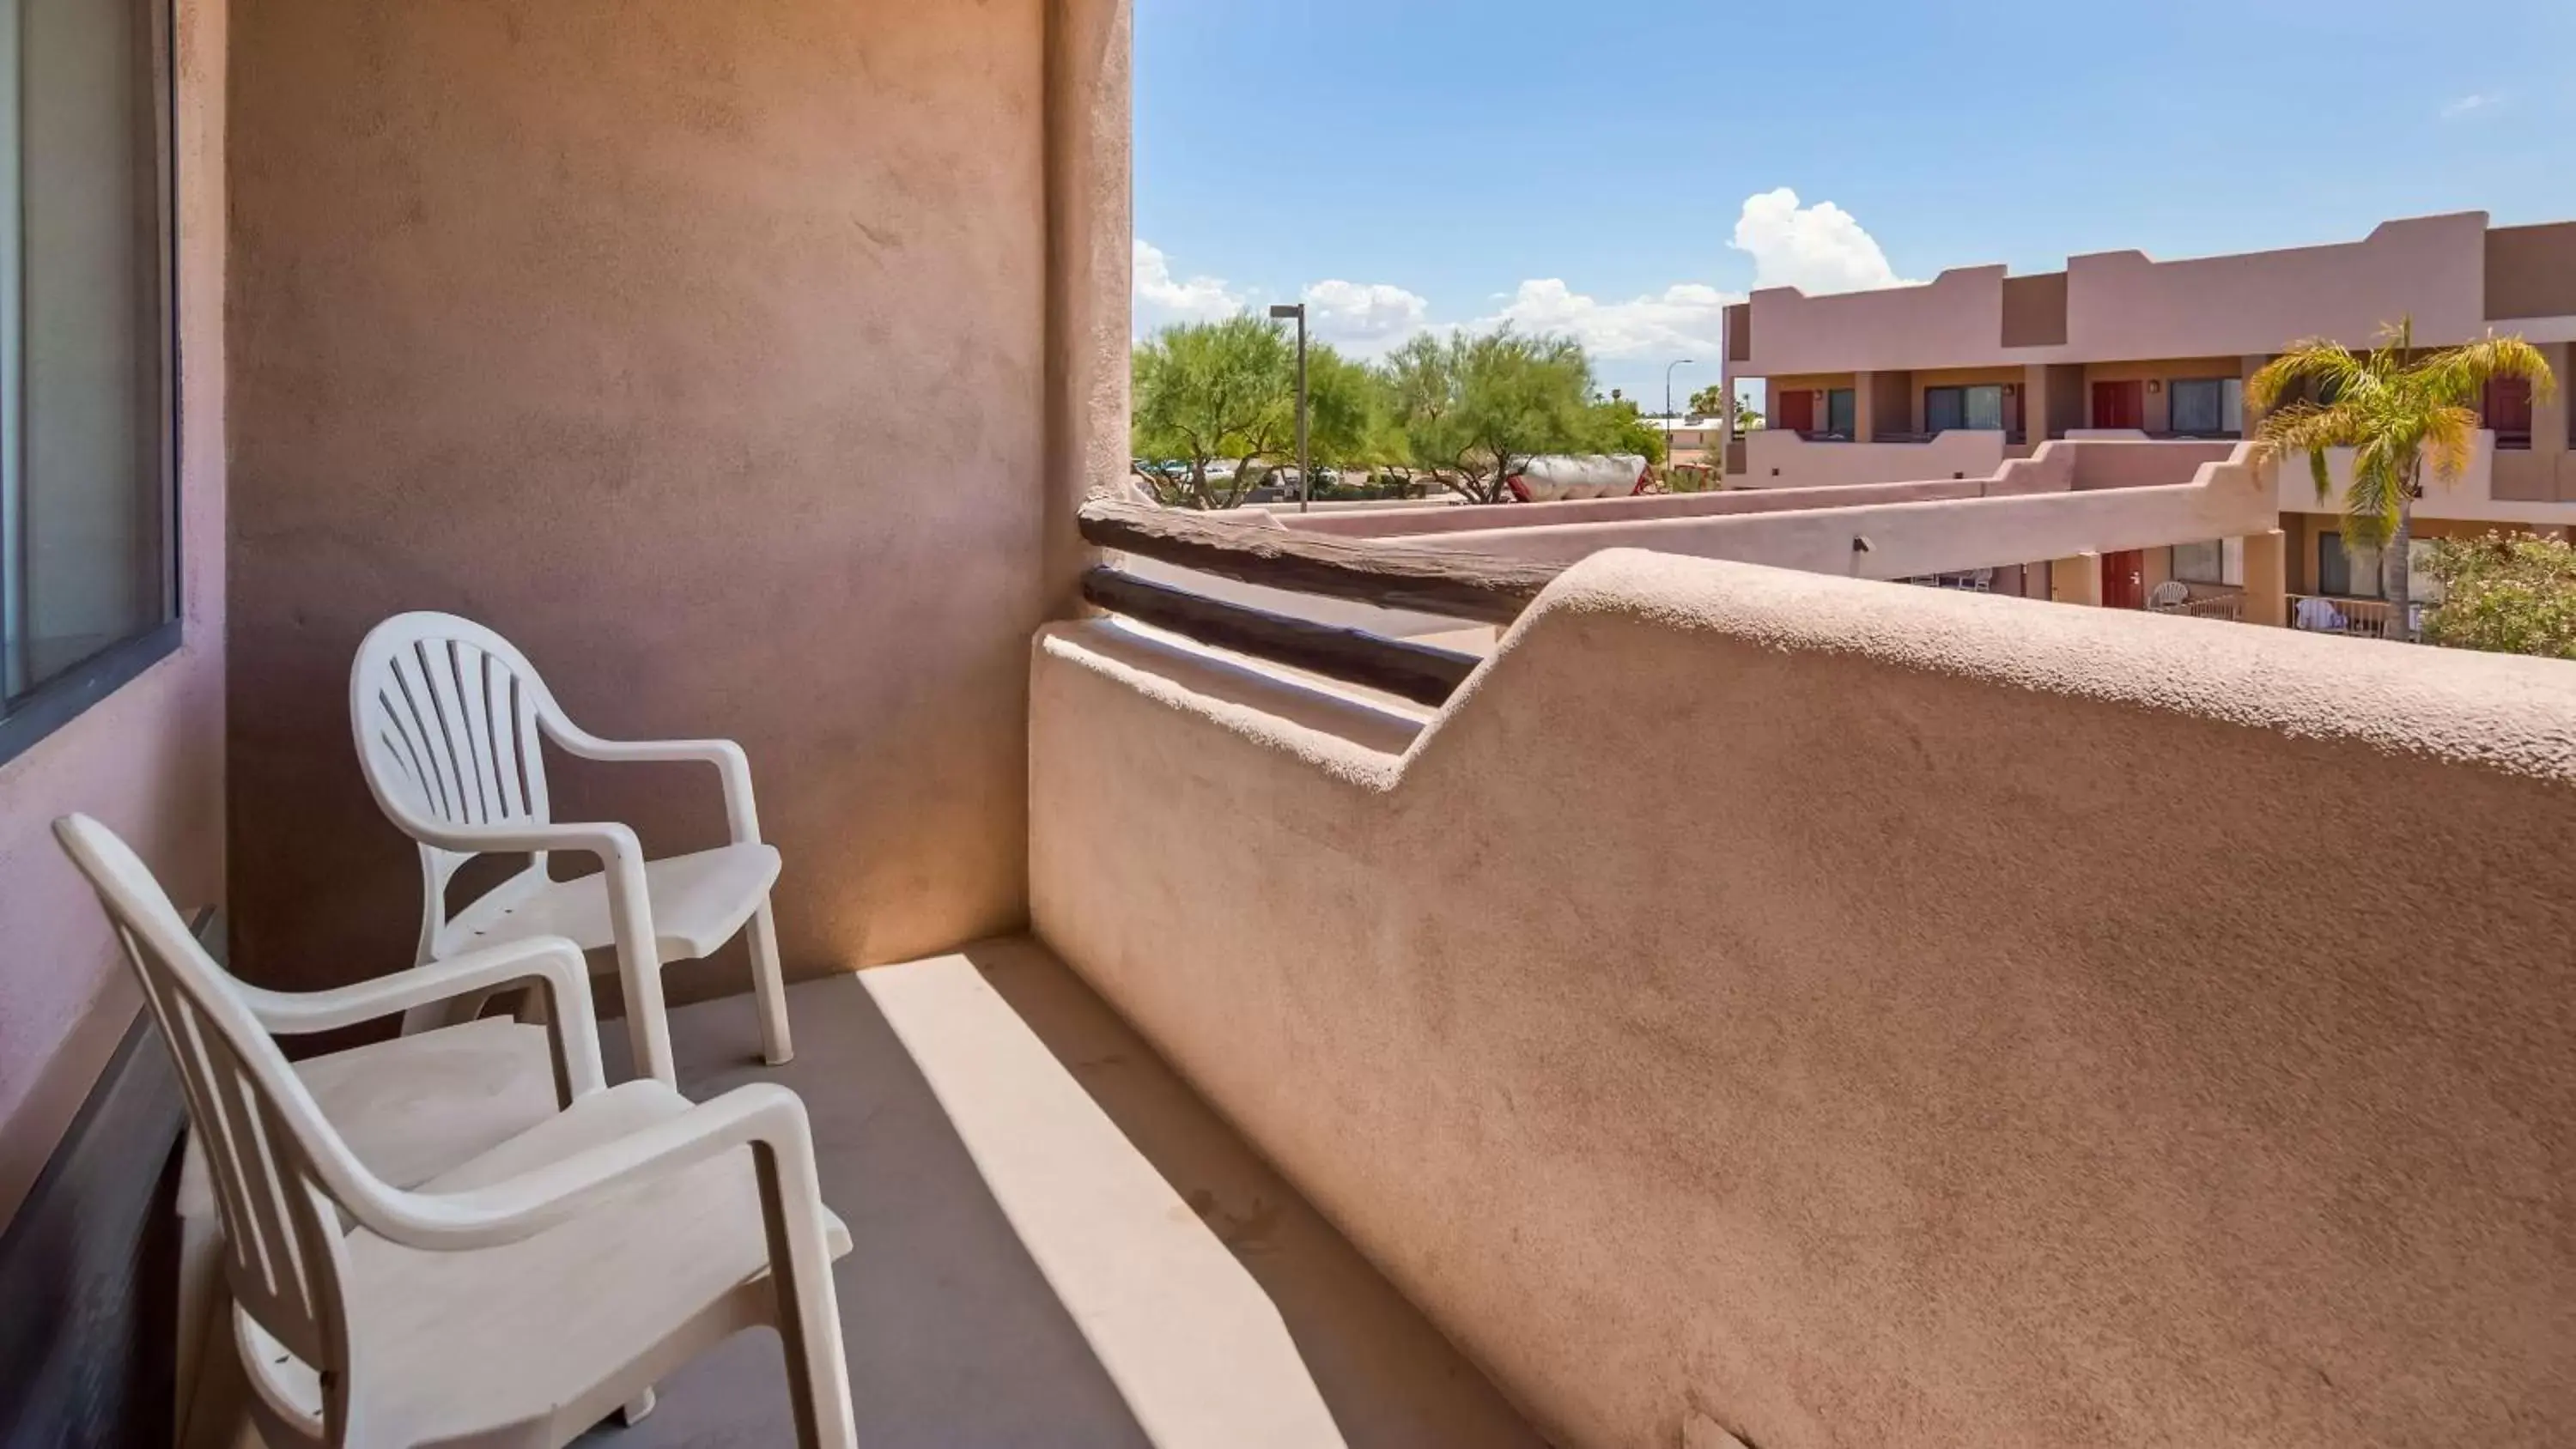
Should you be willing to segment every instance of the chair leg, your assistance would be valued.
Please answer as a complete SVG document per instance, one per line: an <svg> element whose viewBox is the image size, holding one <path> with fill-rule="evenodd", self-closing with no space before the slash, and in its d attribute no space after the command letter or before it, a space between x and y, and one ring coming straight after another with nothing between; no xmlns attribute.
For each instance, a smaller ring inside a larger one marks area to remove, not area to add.
<svg viewBox="0 0 2576 1449"><path fill-rule="evenodd" d="M751 956L764 1059L772 1067L791 1061L793 1053L775 925L769 899L765 894L748 925L748 943Z"/></svg>
<svg viewBox="0 0 2576 1449"><path fill-rule="evenodd" d="M759 1177L777 1327L782 1340L799 1449L856 1449L856 1426L828 1246L818 1214L810 1148L804 1152L800 1170L781 1171L790 1167L769 1144L754 1142L753 1151Z"/></svg>

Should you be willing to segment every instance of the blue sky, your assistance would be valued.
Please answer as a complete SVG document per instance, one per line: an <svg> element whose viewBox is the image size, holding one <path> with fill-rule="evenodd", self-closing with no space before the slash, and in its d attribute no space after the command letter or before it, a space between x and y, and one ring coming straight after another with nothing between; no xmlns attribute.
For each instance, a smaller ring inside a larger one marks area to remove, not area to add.
<svg viewBox="0 0 2576 1449"><path fill-rule="evenodd" d="M1727 6L1671 0L1135 0L1137 326L1308 296L1323 334L1367 354L1420 327L1510 319L1584 336L1604 379L1659 408L1665 362L1689 354L1675 392L1716 380L1714 308L1759 283L1833 290L1931 277L1944 267L2003 261L2018 271L2054 269L2067 254L2134 247L2166 258L2350 239L2387 217L2484 208L2500 223L2576 219L2576 0L2488 0L2476 6L2173 1L2157 6L1990 3Z"/></svg>

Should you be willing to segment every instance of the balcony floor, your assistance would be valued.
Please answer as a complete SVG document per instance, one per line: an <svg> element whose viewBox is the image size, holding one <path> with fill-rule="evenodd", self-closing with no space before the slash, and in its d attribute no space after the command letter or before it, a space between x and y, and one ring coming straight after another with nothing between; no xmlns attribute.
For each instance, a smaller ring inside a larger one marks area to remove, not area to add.
<svg viewBox="0 0 2576 1449"><path fill-rule="evenodd" d="M672 1023L684 1089L700 1099L747 1080L776 1079L799 1091L811 1111L827 1200L849 1224L856 1247L836 1271L861 1442L868 1447L1319 1442L1330 1435L1282 1433L1268 1402L1322 1404L1349 1445L1535 1445L1543 1442L1473 1367L1093 994L1044 948L1024 939L991 942L947 958L797 985L790 994L797 1058L774 1072L757 1064L752 1005L740 997L675 1010ZM774 1334L740 1334L661 1384L658 1409L633 1429L598 1429L581 1442L620 1449L793 1443L780 1352ZM1217 1298L1258 1307L1264 1296L1287 1331L1276 1352L1229 1356L1221 1387L1144 1361L1199 1334L1192 1317ZM1116 1222L1116 1207L1159 1198L1148 1163L1229 1252L1168 1255L1172 1223ZM1202 1433L1211 1396L1245 1419L1240 1432ZM922 1001L946 1001L945 1035L918 1025ZM1017 1018L1045 1049L1011 1058ZM1084 1093L1142 1160L1095 1126ZM1065 1178L1095 1173L1124 1185L1126 1196Z"/></svg>

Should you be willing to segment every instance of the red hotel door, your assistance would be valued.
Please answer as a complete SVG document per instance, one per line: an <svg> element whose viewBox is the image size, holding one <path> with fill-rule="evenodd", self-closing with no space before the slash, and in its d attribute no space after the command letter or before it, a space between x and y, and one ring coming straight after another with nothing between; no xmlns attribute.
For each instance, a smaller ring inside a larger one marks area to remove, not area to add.
<svg viewBox="0 0 2576 1449"><path fill-rule="evenodd" d="M2102 606L2108 608L2143 609L2145 591L2143 583L2143 550L2128 550L2103 554L2101 558L2102 580Z"/></svg>
<svg viewBox="0 0 2576 1449"><path fill-rule="evenodd" d="M2091 392L2091 427L2097 429L2143 429L2145 424L2143 380L2094 382Z"/></svg>
<svg viewBox="0 0 2576 1449"><path fill-rule="evenodd" d="M1802 389L1782 390L1776 397L1777 416L1766 420L1768 426L1804 434L1815 430L1813 391Z"/></svg>

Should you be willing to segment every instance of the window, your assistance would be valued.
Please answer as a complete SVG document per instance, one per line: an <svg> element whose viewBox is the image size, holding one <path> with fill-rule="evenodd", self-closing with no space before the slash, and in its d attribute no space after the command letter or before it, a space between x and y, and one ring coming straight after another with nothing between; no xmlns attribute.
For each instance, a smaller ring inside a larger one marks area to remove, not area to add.
<svg viewBox="0 0 2576 1449"><path fill-rule="evenodd" d="M1936 435L1950 430L1976 430L2003 431L2007 427L2005 389L2000 385L1927 387L1924 394L1925 432Z"/></svg>
<svg viewBox="0 0 2576 1449"><path fill-rule="evenodd" d="M166 0L0 0L0 83L9 93L0 114L0 759L13 754L176 643L175 402L170 324L172 276L167 178Z"/></svg>
<svg viewBox="0 0 2576 1449"><path fill-rule="evenodd" d="M2533 414L2531 382L2527 379L2498 377L2490 380L2486 386L2482 409L2483 425L2496 434L2496 447L2528 449L2531 445Z"/></svg>
<svg viewBox="0 0 2576 1449"><path fill-rule="evenodd" d="M2226 549L2225 540L2214 540L2177 544L2172 547L2172 578L2188 583L2218 585L2226 583Z"/></svg>
<svg viewBox="0 0 2576 1449"><path fill-rule="evenodd" d="M1825 431L1832 436L1849 440L1854 434L1856 425L1856 391L1851 388L1830 389L1826 394L1827 412Z"/></svg>
<svg viewBox="0 0 2576 1449"><path fill-rule="evenodd" d="M2236 378L2174 379L2170 386L2170 432L2187 436L2236 437L2242 432L2242 382Z"/></svg>

